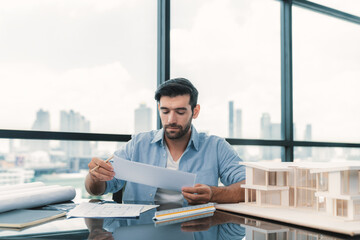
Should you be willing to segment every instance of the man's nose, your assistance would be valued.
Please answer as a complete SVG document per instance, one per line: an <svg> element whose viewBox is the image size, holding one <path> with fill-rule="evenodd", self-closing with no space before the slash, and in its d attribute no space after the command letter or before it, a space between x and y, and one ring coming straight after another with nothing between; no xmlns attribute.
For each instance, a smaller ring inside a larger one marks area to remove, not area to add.
<svg viewBox="0 0 360 240"><path fill-rule="evenodd" d="M176 114L175 113L171 111L169 114L168 118L168 122L169 124L176 123Z"/></svg>

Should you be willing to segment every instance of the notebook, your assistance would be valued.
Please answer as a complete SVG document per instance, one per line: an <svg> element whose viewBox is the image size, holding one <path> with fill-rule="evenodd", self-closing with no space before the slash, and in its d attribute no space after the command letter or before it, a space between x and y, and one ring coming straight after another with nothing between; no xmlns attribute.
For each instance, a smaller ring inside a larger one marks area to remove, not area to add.
<svg viewBox="0 0 360 240"><path fill-rule="evenodd" d="M38 224L58 218L66 215L66 211L50 210L37 210L21 209L17 209L19 210L14 210L6 212L0 213L0 227L15 228L22 228Z"/></svg>

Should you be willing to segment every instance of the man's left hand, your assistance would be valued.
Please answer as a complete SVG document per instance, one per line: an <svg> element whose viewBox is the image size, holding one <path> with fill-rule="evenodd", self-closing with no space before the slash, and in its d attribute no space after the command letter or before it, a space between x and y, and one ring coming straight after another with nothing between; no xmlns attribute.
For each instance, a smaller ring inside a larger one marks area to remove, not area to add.
<svg viewBox="0 0 360 240"><path fill-rule="evenodd" d="M213 195L213 192L209 185L202 184L197 184L193 187L183 187L182 189L182 193L184 197L188 202L190 204L203 204L208 203L211 199Z"/></svg>

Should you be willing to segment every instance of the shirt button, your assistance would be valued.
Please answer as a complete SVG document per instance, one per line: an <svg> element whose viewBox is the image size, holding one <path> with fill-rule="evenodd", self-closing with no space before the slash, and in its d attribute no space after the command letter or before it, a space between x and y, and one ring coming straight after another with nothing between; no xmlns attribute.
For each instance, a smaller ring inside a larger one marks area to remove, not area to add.
<svg viewBox="0 0 360 240"><path fill-rule="evenodd" d="M154 194L150 194L150 197L154 196L152 195Z"/></svg>

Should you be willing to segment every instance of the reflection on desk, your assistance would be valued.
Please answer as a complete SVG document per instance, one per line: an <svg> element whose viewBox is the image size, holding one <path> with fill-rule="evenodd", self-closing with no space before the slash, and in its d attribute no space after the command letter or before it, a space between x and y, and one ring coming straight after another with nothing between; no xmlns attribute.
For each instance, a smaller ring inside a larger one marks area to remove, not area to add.
<svg viewBox="0 0 360 240"><path fill-rule="evenodd" d="M0 239L27 239L31 238L42 239L155 239L159 240L164 239L178 239L185 240L189 239L202 240L243 239L249 240L276 239L282 240L315 239L337 240L340 239L360 239L355 237L351 238L346 236L339 235L335 235L325 232L317 232L314 230L276 223L271 221L265 221L236 214L217 210L213 216L174 224L157 226L152 219L156 210L156 208L140 215L140 219L84 219L80 218L70 219L61 219L50 222L19 231L4 230L0 230Z"/></svg>

